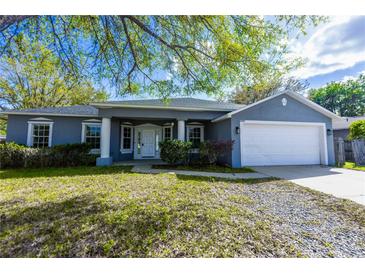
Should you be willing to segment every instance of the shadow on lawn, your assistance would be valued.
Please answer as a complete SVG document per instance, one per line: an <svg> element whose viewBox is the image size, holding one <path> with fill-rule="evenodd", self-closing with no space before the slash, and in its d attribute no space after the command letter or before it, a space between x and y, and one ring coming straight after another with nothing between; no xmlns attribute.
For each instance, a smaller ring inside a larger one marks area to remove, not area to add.
<svg viewBox="0 0 365 274"><path fill-rule="evenodd" d="M12 202L0 204L0 208L10 207L13 213L0 215L1 226L0 231L0 257L148 257L148 253L153 247L154 242L166 231L172 212L157 212L132 200L122 205L112 206L102 203L89 194L72 198L59 202L42 203L36 206L23 208L11 208Z"/></svg>
<svg viewBox="0 0 365 274"><path fill-rule="evenodd" d="M132 166L120 166L104 167L86 166L81 167L68 167L50 168L14 169L6 169L0 170L0 179L9 179L13 178L15 179L20 178L49 177L79 176L100 175L105 174L128 173L131 171Z"/></svg>

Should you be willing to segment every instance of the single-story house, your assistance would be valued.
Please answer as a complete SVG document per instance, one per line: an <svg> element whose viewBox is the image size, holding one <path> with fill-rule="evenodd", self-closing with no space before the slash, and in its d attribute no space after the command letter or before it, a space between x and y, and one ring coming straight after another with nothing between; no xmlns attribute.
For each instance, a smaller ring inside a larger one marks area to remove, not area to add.
<svg viewBox="0 0 365 274"><path fill-rule="evenodd" d="M334 137L335 139L338 138L346 139L349 134L349 128L352 122L359 120L365 120L365 116L358 116L356 117L342 117L343 119L341 120L337 120L333 122L333 127Z"/></svg>
<svg viewBox="0 0 365 274"><path fill-rule="evenodd" d="M332 122L340 117L296 93L287 91L249 105L244 105L189 98L174 98L167 104L158 99L146 100L114 101L78 106L14 110L3 112L8 118L6 141L38 147L69 143L86 142L92 144L94 152L101 153L97 161L97 165L110 165L114 162L137 159L160 159L159 141L174 138L185 140L198 144L204 140L234 140L233 149L222 161L234 167L269 165L311 165L317 164L330 165L335 164Z"/></svg>

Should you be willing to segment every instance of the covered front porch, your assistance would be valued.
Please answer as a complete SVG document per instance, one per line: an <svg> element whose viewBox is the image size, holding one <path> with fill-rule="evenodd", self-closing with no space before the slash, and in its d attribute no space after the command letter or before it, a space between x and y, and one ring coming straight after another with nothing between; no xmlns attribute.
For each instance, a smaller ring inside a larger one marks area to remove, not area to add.
<svg viewBox="0 0 365 274"><path fill-rule="evenodd" d="M210 122L206 120L188 119L184 120L172 119L156 119L147 117L143 119L139 118L107 117L103 117L101 127L100 157L97 160L97 165L100 166L110 165L114 162L119 164L133 161L160 160L160 150L159 143L164 140L175 139L194 142L195 146L206 139Z"/></svg>

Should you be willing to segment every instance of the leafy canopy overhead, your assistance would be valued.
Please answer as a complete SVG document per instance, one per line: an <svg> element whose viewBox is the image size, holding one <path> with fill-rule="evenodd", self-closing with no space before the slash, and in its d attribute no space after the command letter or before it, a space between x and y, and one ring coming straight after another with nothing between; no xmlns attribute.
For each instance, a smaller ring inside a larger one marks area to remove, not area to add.
<svg viewBox="0 0 365 274"><path fill-rule="evenodd" d="M89 77L95 81L108 82L108 86L113 87L120 94L137 94L145 92L163 97L180 94L187 95L201 92L219 97L225 89L244 84L250 84L263 72L288 71L297 66L300 60L288 58L287 42L289 33L295 32L304 34L307 27L318 24L325 18L313 16L276 16L269 19L259 16L40 16L36 17L18 16L5 16L0 18L0 30L2 34L0 48L4 49L0 54L11 51L18 36L23 35L32 41L38 41L61 59L60 67L63 71L76 77Z"/></svg>
<svg viewBox="0 0 365 274"><path fill-rule="evenodd" d="M365 75L363 74L356 79L351 79L346 81L340 82L331 82L325 86L317 89L313 89L309 91L309 98L320 105L337 114L341 116L349 117L356 116L361 116L365 114Z"/></svg>
<svg viewBox="0 0 365 274"><path fill-rule="evenodd" d="M95 89L91 82L82 78L76 78L71 74L64 74L58 69L60 65L60 59L47 48L36 41L31 42L23 37L22 35L18 35L14 40L14 44L9 55L3 55L0 61L0 69L1 73L0 82L0 109L5 109L10 108L14 109L61 106L88 103L91 101L107 100L107 95L104 91Z"/></svg>

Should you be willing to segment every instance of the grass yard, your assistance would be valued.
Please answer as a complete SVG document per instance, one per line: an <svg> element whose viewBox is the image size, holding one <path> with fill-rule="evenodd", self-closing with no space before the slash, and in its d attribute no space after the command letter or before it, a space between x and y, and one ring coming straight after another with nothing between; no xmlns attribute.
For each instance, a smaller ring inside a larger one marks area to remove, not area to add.
<svg viewBox="0 0 365 274"><path fill-rule="evenodd" d="M365 171L365 166L356 166L356 164L352 162L345 162L345 165L344 163L343 168L351 169L356 170Z"/></svg>
<svg viewBox="0 0 365 274"><path fill-rule="evenodd" d="M191 177L168 174L149 175L132 173L129 167L118 167L105 168L92 167L33 170L0 170L0 257L334 257L365 257L365 208L354 203L309 190L285 181L267 180L224 181L219 179Z"/></svg>
<svg viewBox="0 0 365 274"><path fill-rule="evenodd" d="M194 166L174 165L153 165L152 168L159 169L183 170L196 171L212 172L227 173L249 173L256 172L252 169L247 167L238 168L234 168L226 166L213 165L201 166Z"/></svg>

